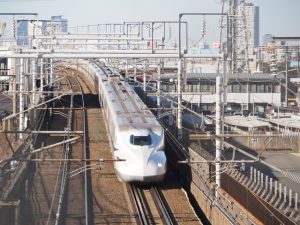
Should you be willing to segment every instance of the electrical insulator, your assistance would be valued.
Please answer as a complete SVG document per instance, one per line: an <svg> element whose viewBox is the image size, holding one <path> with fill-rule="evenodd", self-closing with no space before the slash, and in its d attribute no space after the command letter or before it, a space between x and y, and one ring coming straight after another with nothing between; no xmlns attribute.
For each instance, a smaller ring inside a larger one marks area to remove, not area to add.
<svg viewBox="0 0 300 225"><path fill-rule="evenodd" d="M272 55L271 53L270 66L270 70L273 76L277 75L277 67L276 60L274 52Z"/></svg>
<svg viewBox="0 0 300 225"><path fill-rule="evenodd" d="M201 37L203 38L206 34L206 22L205 17L203 17L202 24L202 33Z"/></svg>
<svg viewBox="0 0 300 225"><path fill-rule="evenodd" d="M17 20L13 19L13 34L14 40L16 37L16 21Z"/></svg>
<svg viewBox="0 0 300 225"><path fill-rule="evenodd" d="M35 35L35 26L33 22L31 20L32 32L33 38Z"/></svg>
<svg viewBox="0 0 300 225"><path fill-rule="evenodd" d="M104 168L105 164L104 166L104 160L103 159L99 159L99 166L100 170Z"/></svg>

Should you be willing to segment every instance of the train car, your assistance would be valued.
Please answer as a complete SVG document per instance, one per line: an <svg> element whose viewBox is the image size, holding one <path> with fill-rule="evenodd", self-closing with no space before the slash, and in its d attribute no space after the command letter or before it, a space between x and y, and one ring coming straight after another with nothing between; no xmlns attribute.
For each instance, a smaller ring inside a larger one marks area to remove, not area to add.
<svg viewBox="0 0 300 225"><path fill-rule="evenodd" d="M107 125L113 147L113 154L115 158L124 159L125 161L114 162L115 170L119 180L125 182L158 182L163 180L167 169L167 162L164 150L165 146L164 134L164 130L158 122L155 117L129 85L125 83L121 75L116 75L106 67L97 65L97 63L90 63L94 72L98 79L98 91L100 103L104 109L107 121Z"/></svg>

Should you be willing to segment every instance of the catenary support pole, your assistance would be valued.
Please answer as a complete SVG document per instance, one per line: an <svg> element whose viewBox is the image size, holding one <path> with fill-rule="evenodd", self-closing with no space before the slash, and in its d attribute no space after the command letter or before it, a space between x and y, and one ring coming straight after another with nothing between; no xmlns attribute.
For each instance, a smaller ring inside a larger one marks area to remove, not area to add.
<svg viewBox="0 0 300 225"><path fill-rule="evenodd" d="M160 115L161 101L161 94L160 96L161 92L161 66L162 65L158 64L157 69L158 76L157 85L157 108L158 108L157 113L158 117Z"/></svg>
<svg viewBox="0 0 300 225"><path fill-rule="evenodd" d="M181 89L182 83L182 60L181 58L178 62L178 68L177 89L177 95L178 93L177 102L177 120L178 138L180 140L182 140L182 110L181 106L182 102L182 93Z"/></svg>
<svg viewBox="0 0 300 225"><path fill-rule="evenodd" d="M19 78L19 88L20 92L19 97L19 112L23 112L24 110L24 81L25 81L24 77L23 58L20 58L18 61L19 66L18 64L19 70L18 68ZM19 130L22 131L24 130L24 113L20 113L19 116ZM19 136L20 139L22 139L24 134L20 133Z"/></svg>
<svg viewBox="0 0 300 225"><path fill-rule="evenodd" d="M143 90L145 94L146 90L146 85L147 81L146 78L147 80L146 73L146 68L147 62L145 59L144 64L143 79Z"/></svg>
<svg viewBox="0 0 300 225"><path fill-rule="evenodd" d="M40 58L40 91L43 92L43 88L44 84L43 79L43 60L44 59Z"/></svg>
<svg viewBox="0 0 300 225"><path fill-rule="evenodd" d="M221 87L222 81L222 79L219 75L216 79L216 135L222 134L221 133L221 114L222 114L221 110L222 108L221 104L222 94L222 85ZM221 176L220 172L221 168L221 149L222 145L221 141L217 139L216 142L216 182L217 188L216 190L221 187ZM216 197L217 195L217 190L216 192Z"/></svg>
<svg viewBox="0 0 300 225"><path fill-rule="evenodd" d="M36 103L36 94L35 89L36 91L36 86L37 70L37 59L32 59L32 91L33 91L32 95L32 99L33 107Z"/></svg>

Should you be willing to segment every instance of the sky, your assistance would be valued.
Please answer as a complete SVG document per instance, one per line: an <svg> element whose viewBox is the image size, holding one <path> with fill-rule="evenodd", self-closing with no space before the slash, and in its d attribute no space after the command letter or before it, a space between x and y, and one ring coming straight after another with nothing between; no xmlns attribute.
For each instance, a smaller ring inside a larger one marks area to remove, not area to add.
<svg viewBox="0 0 300 225"><path fill-rule="evenodd" d="M0 12L34 12L38 13L40 19L49 19L53 15L64 15L69 21L69 26L80 25L96 24L103 23L118 23L126 21L173 20L178 20L178 14L188 12L221 12L221 0L0 0ZM300 0L249 0L245 2L251 2L260 7L260 40L263 35L269 33L278 36L300 36L300 28L299 24L300 18ZM201 21L201 17L197 22ZM212 29L212 33L216 31Z"/></svg>

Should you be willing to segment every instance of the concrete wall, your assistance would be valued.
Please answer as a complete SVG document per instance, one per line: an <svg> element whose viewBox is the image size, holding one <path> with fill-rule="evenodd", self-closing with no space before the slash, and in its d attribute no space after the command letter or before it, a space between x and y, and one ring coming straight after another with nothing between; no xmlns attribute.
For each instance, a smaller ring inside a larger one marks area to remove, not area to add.
<svg viewBox="0 0 300 225"><path fill-rule="evenodd" d="M273 138L265 137L259 137L255 138L251 137L238 137L234 138L230 138L230 140L234 142L249 148L257 150L259 152L265 150L272 150L276 151L285 150L289 150L295 152L299 152L300 138L297 138L293 137L289 138L271 137Z"/></svg>
<svg viewBox="0 0 300 225"><path fill-rule="evenodd" d="M218 190L218 197L217 201L213 201L215 200L214 194L215 192L213 178L211 172L211 168L208 163L200 163L198 164L192 164L191 179L190 186L190 190L205 215L212 225L227 225L236 223L237 224L259 224L259 221L245 210L240 204L223 190L222 189ZM199 153L190 148L189 151L190 159L194 161L205 161L205 159L199 155Z"/></svg>

